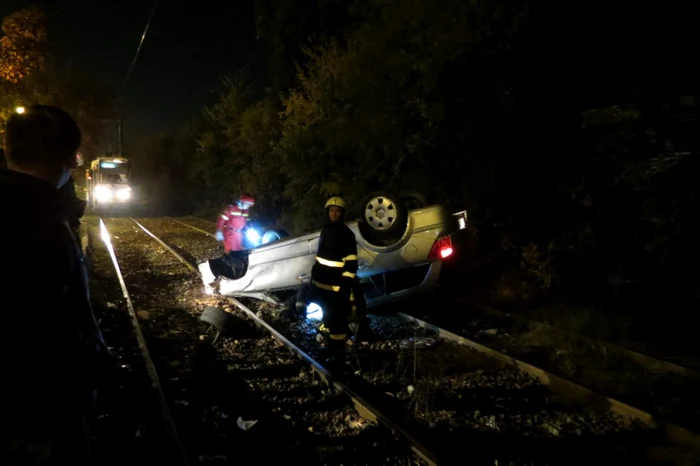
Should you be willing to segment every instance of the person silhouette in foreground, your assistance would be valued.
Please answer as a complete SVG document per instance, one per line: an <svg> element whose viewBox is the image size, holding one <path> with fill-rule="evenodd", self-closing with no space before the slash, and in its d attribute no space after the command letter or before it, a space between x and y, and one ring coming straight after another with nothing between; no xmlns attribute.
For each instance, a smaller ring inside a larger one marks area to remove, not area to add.
<svg viewBox="0 0 700 466"><path fill-rule="evenodd" d="M3 371L3 397L0 401L0 465L86 465L91 463L86 419L94 403L98 386L111 365L110 355L94 317L82 255L69 226L66 211L58 191L69 179L71 169L77 165L76 153L81 142L81 132L72 117L58 107L34 106L19 114L12 115L7 121L4 136L6 168L0 171L0 217L2 245L0 263L4 269L0 289L4 297L0 312L0 365Z"/></svg>

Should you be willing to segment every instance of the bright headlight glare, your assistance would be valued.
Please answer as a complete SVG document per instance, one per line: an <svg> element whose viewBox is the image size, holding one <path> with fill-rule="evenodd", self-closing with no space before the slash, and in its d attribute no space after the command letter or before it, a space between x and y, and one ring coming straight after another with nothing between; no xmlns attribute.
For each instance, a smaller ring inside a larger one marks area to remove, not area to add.
<svg viewBox="0 0 700 466"><path fill-rule="evenodd" d="M100 201L107 201L111 199L112 199L114 193L113 192L109 187L103 186L97 186L95 189L95 195L97 200Z"/></svg>

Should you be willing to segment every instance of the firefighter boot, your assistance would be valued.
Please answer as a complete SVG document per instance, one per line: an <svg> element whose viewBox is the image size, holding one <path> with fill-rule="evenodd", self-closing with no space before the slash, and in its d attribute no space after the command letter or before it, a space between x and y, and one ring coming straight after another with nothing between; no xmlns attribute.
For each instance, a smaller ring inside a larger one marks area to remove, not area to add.
<svg viewBox="0 0 700 466"><path fill-rule="evenodd" d="M329 339L328 344L328 357L325 362L326 367L332 372L341 373L345 371L346 367L345 361L346 351L346 340L341 340Z"/></svg>
<svg viewBox="0 0 700 466"><path fill-rule="evenodd" d="M363 342L368 342L377 341L377 335L371 330L370 321L366 316L357 318L355 325L356 330L354 333L355 335L356 343Z"/></svg>

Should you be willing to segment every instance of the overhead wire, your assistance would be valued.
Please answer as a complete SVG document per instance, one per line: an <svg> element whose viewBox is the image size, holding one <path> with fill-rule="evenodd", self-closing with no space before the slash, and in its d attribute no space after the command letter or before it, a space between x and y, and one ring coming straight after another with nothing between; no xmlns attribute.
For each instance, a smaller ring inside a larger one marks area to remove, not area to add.
<svg viewBox="0 0 700 466"><path fill-rule="evenodd" d="M128 69L115 103L116 105L115 111L116 109L118 128L118 151L120 156L123 156L123 135L124 105L125 92L140 53L142 47L149 29L159 0L154 0L148 19L137 48L132 61Z"/></svg>
<svg viewBox="0 0 700 466"><path fill-rule="evenodd" d="M130 79L142 47L153 18L159 0L155 0L151 10L144 30L135 53L132 61L129 67L120 91L118 100L121 104L121 99L123 99L126 88Z"/></svg>

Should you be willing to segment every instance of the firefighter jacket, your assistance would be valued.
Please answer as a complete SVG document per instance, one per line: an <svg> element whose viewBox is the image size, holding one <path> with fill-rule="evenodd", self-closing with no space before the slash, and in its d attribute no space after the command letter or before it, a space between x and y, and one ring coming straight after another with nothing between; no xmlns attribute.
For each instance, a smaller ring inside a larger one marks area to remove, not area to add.
<svg viewBox="0 0 700 466"><path fill-rule="evenodd" d="M343 222L336 222L327 226L321 231L316 261L312 269L312 284L318 288L349 295L358 269L358 262L356 240L352 231Z"/></svg>
<svg viewBox="0 0 700 466"><path fill-rule="evenodd" d="M246 225L249 213L247 210L243 210L234 205L229 205L220 216L217 222L217 231L223 232L225 236L227 232L232 232L237 233L242 232Z"/></svg>

